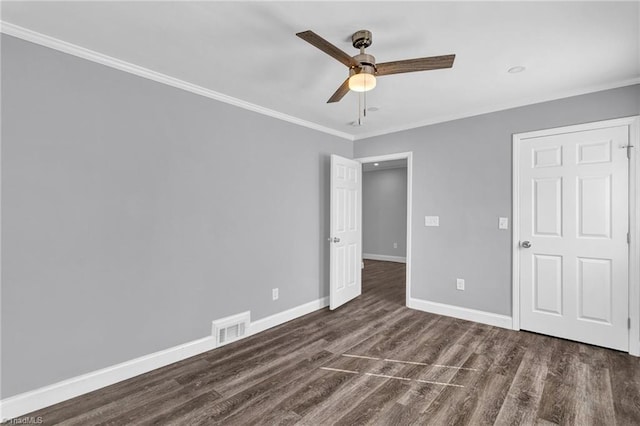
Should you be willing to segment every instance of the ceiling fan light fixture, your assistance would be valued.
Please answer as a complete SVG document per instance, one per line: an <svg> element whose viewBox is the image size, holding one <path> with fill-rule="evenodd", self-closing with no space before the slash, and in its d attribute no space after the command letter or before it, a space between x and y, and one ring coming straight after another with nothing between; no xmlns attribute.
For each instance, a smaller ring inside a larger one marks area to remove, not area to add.
<svg viewBox="0 0 640 426"><path fill-rule="evenodd" d="M348 83L349 89L356 92L364 92L372 90L376 87L376 78L374 74L375 71L373 67L369 65L363 65L360 70L356 71L355 69L350 69L350 77Z"/></svg>
<svg viewBox="0 0 640 426"><path fill-rule="evenodd" d="M374 75L366 72L360 72L362 73L352 75L349 79L349 89L356 92L364 92L372 90L376 87L376 79Z"/></svg>

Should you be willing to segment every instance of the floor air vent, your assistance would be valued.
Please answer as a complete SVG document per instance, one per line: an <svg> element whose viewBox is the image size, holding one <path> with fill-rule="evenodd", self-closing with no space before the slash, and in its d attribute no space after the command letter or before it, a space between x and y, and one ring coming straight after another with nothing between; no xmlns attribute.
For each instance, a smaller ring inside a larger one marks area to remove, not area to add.
<svg viewBox="0 0 640 426"><path fill-rule="evenodd" d="M250 311L242 313L217 320L212 322L212 332L216 339L216 347L222 346L245 337L248 331L250 320Z"/></svg>

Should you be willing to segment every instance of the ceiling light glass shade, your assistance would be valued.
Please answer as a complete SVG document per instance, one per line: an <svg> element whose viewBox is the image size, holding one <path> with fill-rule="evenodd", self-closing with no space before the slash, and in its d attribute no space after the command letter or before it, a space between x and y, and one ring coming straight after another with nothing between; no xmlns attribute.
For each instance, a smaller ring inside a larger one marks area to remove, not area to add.
<svg viewBox="0 0 640 426"><path fill-rule="evenodd" d="M374 75L363 72L352 75L349 79L348 85L350 90L358 92L365 92L374 89L376 86L376 79Z"/></svg>

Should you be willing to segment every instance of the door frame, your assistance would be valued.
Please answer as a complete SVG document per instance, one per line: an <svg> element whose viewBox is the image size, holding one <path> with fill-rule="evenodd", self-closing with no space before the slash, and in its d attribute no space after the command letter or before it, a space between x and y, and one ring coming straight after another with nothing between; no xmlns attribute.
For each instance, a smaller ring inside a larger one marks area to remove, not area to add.
<svg viewBox="0 0 640 426"><path fill-rule="evenodd" d="M512 328L520 331L520 290L519 245L520 241L519 230L519 204L520 142L526 139L589 130L602 129L612 127L627 126L629 130L629 144L634 146L630 149L629 172L629 231L631 239L629 246L629 274L628 291L630 327L628 331L629 345L629 354L640 357L640 197L638 193L640 189L640 115L621 118L561 127L523 133L513 134L512 143L512 189L513 193L512 200Z"/></svg>
<svg viewBox="0 0 640 426"><path fill-rule="evenodd" d="M411 259L412 245L411 241L412 207L412 164L413 152L403 152L399 153L389 154L383 155L357 158L353 159L362 163L361 164L387 161L392 160L398 160L407 159L407 218L406 241L406 277L405 300L405 306L409 306L409 302L411 293Z"/></svg>

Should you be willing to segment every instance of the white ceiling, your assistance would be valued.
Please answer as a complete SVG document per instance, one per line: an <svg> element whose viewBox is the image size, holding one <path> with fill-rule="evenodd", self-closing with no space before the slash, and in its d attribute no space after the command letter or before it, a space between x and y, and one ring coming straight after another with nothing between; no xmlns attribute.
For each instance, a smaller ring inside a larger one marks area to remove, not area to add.
<svg viewBox="0 0 640 426"><path fill-rule="evenodd" d="M355 139L502 109L640 82L639 2L328 2L10 2L2 1L2 20L14 27L13 34L18 26L140 66L236 99L231 102L255 104L269 113L295 121L306 121L325 131ZM453 69L379 77L377 88L367 94L367 106L380 108L370 113L361 128L350 125L357 117L358 96L351 92L337 105L325 102L347 76L347 69L342 64L295 36L297 32L310 29L350 54L358 53L350 44L350 35L359 28L373 31L373 44L367 51L380 62L453 53L457 54ZM520 64L527 71L511 75L506 69Z"/></svg>

